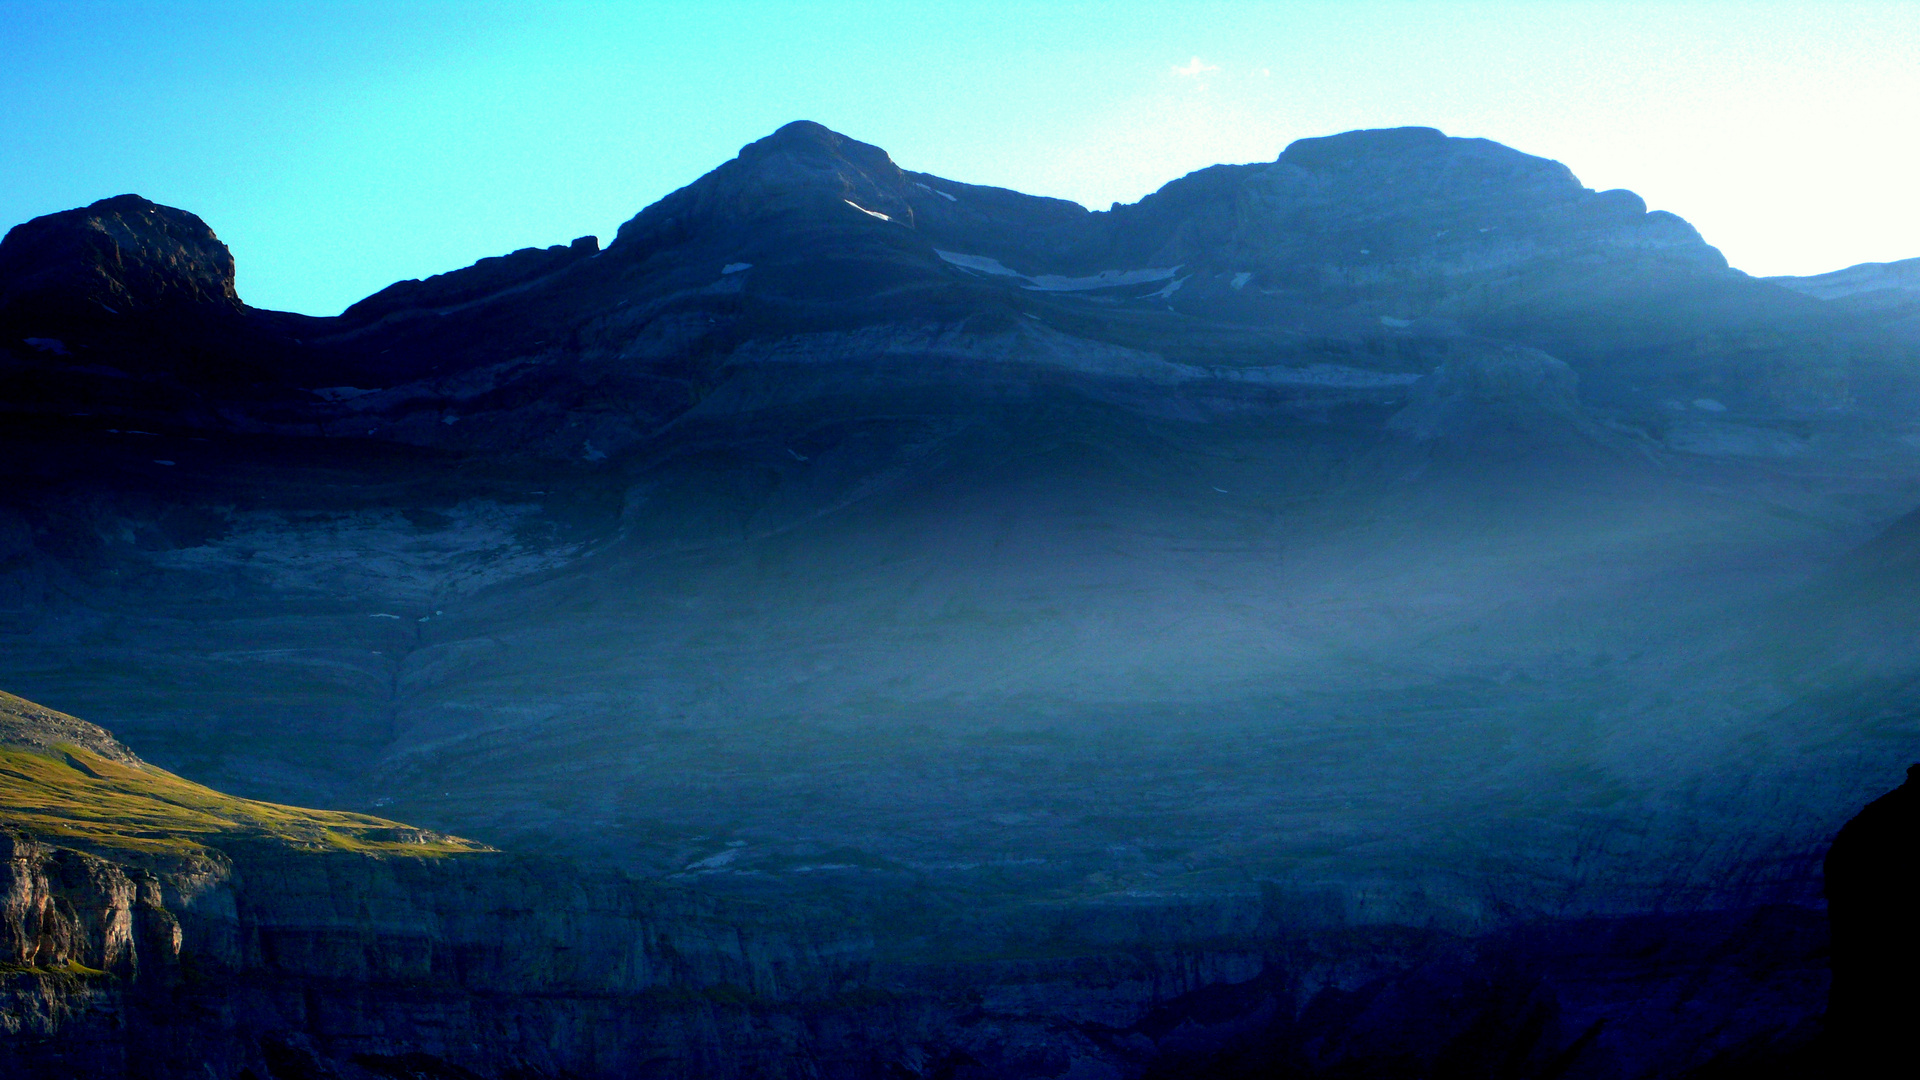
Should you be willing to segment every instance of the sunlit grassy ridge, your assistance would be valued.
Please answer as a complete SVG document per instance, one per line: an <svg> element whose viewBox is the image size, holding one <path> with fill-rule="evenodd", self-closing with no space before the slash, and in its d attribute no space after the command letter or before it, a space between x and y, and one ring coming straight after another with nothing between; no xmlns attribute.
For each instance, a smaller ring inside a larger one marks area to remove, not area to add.
<svg viewBox="0 0 1920 1080"><path fill-rule="evenodd" d="M420 856L441 856L489 850L471 841L435 834L369 815L301 808L233 797L140 762L104 730L0 692L0 822L48 842L162 854L188 854L227 840L271 839L298 849Z"/></svg>

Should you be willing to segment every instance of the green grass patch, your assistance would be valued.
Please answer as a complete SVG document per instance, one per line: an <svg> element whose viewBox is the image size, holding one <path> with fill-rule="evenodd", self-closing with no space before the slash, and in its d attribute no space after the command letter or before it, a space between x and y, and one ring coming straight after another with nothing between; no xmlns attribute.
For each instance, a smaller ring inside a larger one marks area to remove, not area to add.
<svg viewBox="0 0 1920 1080"><path fill-rule="evenodd" d="M461 838L438 835L369 815L301 808L229 796L151 766L115 761L78 745L58 744L48 748L0 747L0 820L46 842L178 856L197 853L224 840L275 840L297 849L438 858L491 849Z"/></svg>
<svg viewBox="0 0 1920 1080"><path fill-rule="evenodd" d="M115 977L106 971L90 968L72 961L67 961L62 963L48 966L35 966L9 962L0 964L0 976L13 975L33 975L37 976L58 975L86 979L107 979Z"/></svg>

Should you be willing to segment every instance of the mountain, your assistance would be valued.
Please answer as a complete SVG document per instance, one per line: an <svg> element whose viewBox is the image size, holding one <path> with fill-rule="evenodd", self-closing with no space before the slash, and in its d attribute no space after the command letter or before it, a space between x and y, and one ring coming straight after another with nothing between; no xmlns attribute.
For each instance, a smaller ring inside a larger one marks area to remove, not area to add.
<svg viewBox="0 0 1920 1080"><path fill-rule="evenodd" d="M1909 343L1920 341L1920 258L1888 263L1864 263L1826 274L1804 277L1777 277L1768 279L1796 292L1815 297L1846 313L1852 321L1863 326L1869 335L1880 337L1892 336Z"/></svg>
<svg viewBox="0 0 1920 1080"><path fill-rule="evenodd" d="M1491 338L1544 350L1573 365L1589 399L1657 429L1672 406L1709 398L1764 426L1820 422L1836 409L1888 418L1912 405L1913 341L1867 348L1826 305L1737 273L1684 222L1622 191L1592 193L1557 163L1423 128L1355 132L1293 144L1271 165L1215 166L1108 213L902 170L882 151L806 122L791 124L628 221L604 253L590 241L522 252L382 291L328 320L245 309L233 296L231 257L197 218L126 196L18 226L0 253L15 399L114 401L159 393L144 422L196 414L175 384L198 387L230 430L306 431L311 425L424 445L530 452L561 460L626 450L675 421L758 347L860 328L913 343L931 335L994 362L1074 367L1036 337L1050 326L1077 339L1170 361L1179 380L1310 371L1318 360L1418 373L1450 342ZM126 376L107 389L83 358L113 352Z"/></svg>
<svg viewBox="0 0 1920 1080"><path fill-rule="evenodd" d="M1920 345L1880 309L1735 272L1686 222L1510 148L1415 127L1301 140L1269 163L1211 167L1107 212L900 169L881 149L798 122L636 215L604 250L591 240L522 251L379 292L329 319L255 310L232 294L231 262L200 219L128 196L17 226L0 245L0 684L104 721L157 766L249 799L345 807L558 862L513 884L560 906L484 901L559 926L580 894L615 937L644 892L706 934L742 934L744 966L571 984L561 997L693 994L642 1035L608 1020L575 1056L526 1049L584 1016L558 1004L518 1042L461 1036L513 1016L511 1001L426 1049L277 1017L253 1032L304 1032L317 1061L423 1052L472 1072L622 1075L682 1050L717 1075L899 1068L1003 1075L1148 1069L1409 1075L1506 1059L1515 1075L1673 1075L1804 1045L1821 1006L1820 856L1836 828L1914 756L1911 636L1901 636L1902 517L1914 509ZM471 943L456 871L365 887L406 893ZM792 987L753 957L802 955ZM697 1058L729 1039L766 1057ZM552 985L510 984L529 1009Z"/></svg>
<svg viewBox="0 0 1920 1080"><path fill-rule="evenodd" d="M1891 263L1863 263L1826 274L1804 277L1777 277L1768 279L1795 291L1824 300L1832 300L1859 297L1886 304L1911 302L1912 294L1920 293L1920 258Z"/></svg>

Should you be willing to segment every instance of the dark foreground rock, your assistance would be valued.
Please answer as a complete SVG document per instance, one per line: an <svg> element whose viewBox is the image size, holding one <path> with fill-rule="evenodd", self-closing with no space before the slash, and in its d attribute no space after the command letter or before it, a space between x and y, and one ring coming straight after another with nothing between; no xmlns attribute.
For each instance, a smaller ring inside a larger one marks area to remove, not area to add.
<svg viewBox="0 0 1920 1080"><path fill-rule="evenodd" d="M1912 1020L1920 1006L1920 783L1920 764L1909 769L1907 783L1869 804L1841 830L1825 860L1826 890L1832 926L1832 991L1828 1019L1830 1053L1841 1075L1867 1075L1894 1062L1916 1060Z"/></svg>

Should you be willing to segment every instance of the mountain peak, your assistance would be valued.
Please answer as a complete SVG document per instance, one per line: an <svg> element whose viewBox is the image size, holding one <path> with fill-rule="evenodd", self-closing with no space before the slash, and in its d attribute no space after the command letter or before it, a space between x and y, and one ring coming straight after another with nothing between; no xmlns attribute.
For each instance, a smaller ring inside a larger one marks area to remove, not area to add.
<svg viewBox="0 0 1920 1080"><path fill-rule="evenodd" d="M1427 184L1463 186L1493 182L1506 189L1521 185L1537 194L1573 198L1584 190L1572 172L1562 163L1525 153L1489 139L1451 137L1429 126L1354 130L1327 136L1295 140L1281 154L1275 164L1322 172L1407 172Z"/></svg>
<svg viewBox="0 0 1920 1080"><path fill-rule="evenodd" d="M759 150L816 148L826 153L839 153L848 147L855 148L855 153L876 154L886 158L886 152L877 147L861 142L816 122L808 120L795 120L784 125L772 133L744 147L741 152L743 156Z"/></svg>
<svg viewBox="0 0 1920 1080"><path fill-rule="evenodd" d="M615 243L630 250L663 242L672 243L695 232L771 218L799 216L829 221L848 212L847 205L882 220L910 224L914 215L905 192L908 180L884 149L847 137L811 120L787 123L773 133L742 148L737 157L644 210L620 228Z"/></svg>
<svg viewBox="0 0 1920 1080"><path fill-rule="evenodd" d="M1392 128L1358 129L1326 136L1305 138L1294 141L1282 153L1279 160L1305 165L1348 157L1385 154L1430 153L1445 146L1450 138L1438 129L1421 126L1404 126Z"/></svg>
<svg viewBox="0 0 1920 1080"><path fill-rule="evenodd" d="M0 243L0 320L11 322L28 317L43 321L97 320L103 315L190 310L240 310L234 283L235 264L230 250L197 215L125 193L79 208L38 217L13 228Z"/></svg>

